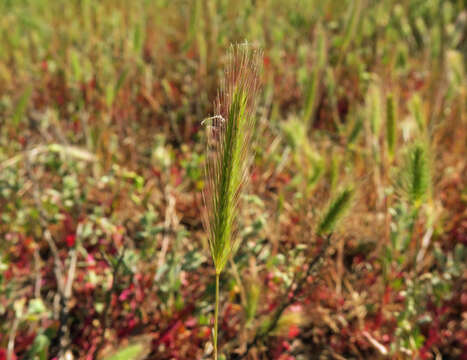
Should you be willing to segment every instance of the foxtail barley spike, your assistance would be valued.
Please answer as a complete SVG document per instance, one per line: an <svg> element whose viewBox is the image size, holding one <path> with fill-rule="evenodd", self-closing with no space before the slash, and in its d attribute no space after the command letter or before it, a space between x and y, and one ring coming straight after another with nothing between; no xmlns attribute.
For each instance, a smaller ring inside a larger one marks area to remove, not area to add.
<svg viewBox="0 0 467 360"><path fill-rule="evenodd" d="M236 45L231 48L228 65L223 79L215 106L215 115L204 122L207 126L207 134L208 142L206 166L206 184L203 194L206 211L203 220L208 236L210 250L217 274L222 271L229 257L234 253L238 246L238 241L235 237L237 215L240 192L245 182L249 163L252 155L251 146L251 141L255 126L255 115L256 103L259 90L259 77L261 52L251 50L245 45Z"/></svg>
<svg viewBox="0 0 467 360"><path fill-rule="evenodd" d="M207 125L207 137L206 184L203 194L205 209L203 221L208 237L209 246L215 269L216 277L216 286L213 336L214 360L218 358L218 344L219 286L220 275L230 257L234 254L239 245L239 240L236 236L236 223L238 215L239 200L242 188L247 179L248 165L252 156L251 142L255 126L255 117L256 103L259 91L259 74L261 61L261 52L250 50L247 45L232 46L229 56L229 62L223 79L215 106L215 115L203 122Z"/></svg>

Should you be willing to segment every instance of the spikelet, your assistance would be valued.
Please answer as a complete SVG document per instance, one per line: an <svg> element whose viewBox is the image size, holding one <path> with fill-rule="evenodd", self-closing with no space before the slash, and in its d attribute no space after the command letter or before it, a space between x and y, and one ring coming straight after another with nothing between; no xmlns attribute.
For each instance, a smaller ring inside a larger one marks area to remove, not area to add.
<svg viewBox="0 0 467 360"><path fill-rule="evenodd" d="M331 202L323 216L320 221L317 228L317 235L324 235L329 234L334 231L337 224L343 217L351 205L354 194L354 191L352 187L347 187L340 192Z"/></svg>
<svg viewBox="0 0 467 360"><path fill-rule="evenodd" d="M312 124L318 96L318 89L323 70L326 64L326 39L323 27L319 24L317 28L316 45L316 57L313 70L307 82L305 92L305 100L303 118L307 130L309 130Z"/></svg>
<svg viewBox="0 0 467 360"><path fill-rule="evenodd" d="M229 258L238 247L239 243L235 235L236 231L236 221L240 194L247 177L248 166L252 155L251 141L255 125L255 116L256 102L259 90L259 77L261 52L250 50L247 45L237 45L230 48L229 61L215 105L215 115L204 121L206 125L208 142L206 165L206 184L203 195L206 210L203 217L203 222L208 235L209 246L217 274L221 272Z"/></svg>
<svg viewBox="0 0 467 360"><path fill-rule="evenodd" d="M424 111L423 106L422 100L419 94L415 93L410 100L408 105L411 113L416 122L419 131L423 133L426 127L426 115Z"/></svg>
<svg viewBox="0 0 467 360"><path fill-rule="evenodd" d="M361 118L359 117L358 116L351 130L349 136L348 134L347 141L348 145L350 145L354 144L357 140L361 131L363 128L363 122Z"/></svg>
<svg viewBox="0 0 467 360"><path fill-rule="evenodd" d="M372 132L374 136L378 139L380 134L381 120L381 107L382 109L381 100L381 89L380 85L376 82L372 83L368 89L367 102L367 115L369 119L371 132Z"/></svg>
<svg viewBox="0 0 467 360"><path fill-rule="evenodd" d="M413 204L416 207L420 206L424 200L426 200L430 192L431 184L431 174L429 157L427 147L427 145L420 143L416 143L410 147L405 159L405 163L400 173L401 175L400 179L403 192L409 202Z"/></svg>

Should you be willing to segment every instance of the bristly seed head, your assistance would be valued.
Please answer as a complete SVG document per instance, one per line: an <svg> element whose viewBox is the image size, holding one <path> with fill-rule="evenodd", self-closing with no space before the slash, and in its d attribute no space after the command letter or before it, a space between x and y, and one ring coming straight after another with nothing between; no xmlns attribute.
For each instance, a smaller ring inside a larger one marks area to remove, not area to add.
<svg viewBox="0 0 467 360"><path fill-rule="evenodd" d="M406 157L404 166L400 170L400 182L403 194L415 207L419 207L426 200L430 193L432 181L430 163L429 150L429 146L423 142L418 142L410 147Z"/></svg>
<svg viewBox="0 0 467 360"><path fill-rule="evenodd" d="M251 141L255 125L255 118L256 104L259 91L259 75L262 56L261 52L252 50L246 45L237 45L230 48L229 61L215 105L215 115L202 122L206 124L207 135L206 184L203 193L205 208L203 222L208 235L210 250L217 273L221 272L229 258L238 247L239 242L235 235L240 192L246 180L249 162L252 154Z"/></svg>

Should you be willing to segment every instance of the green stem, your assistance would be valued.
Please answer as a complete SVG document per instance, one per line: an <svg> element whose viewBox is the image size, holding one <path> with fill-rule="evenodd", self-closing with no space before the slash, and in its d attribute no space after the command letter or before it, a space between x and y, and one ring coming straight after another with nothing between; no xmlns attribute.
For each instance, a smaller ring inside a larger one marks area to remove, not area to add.
<svg viewBox="0 0 467 360"><path fill-rule="evenodd" d="M220 274L216 272L216 290L215 305L215 309L214 330L213 336L214 354L214 360L217 360L218 356L218 349L217 345L218 341L218 323L219 303L219 282Z"/></svg>
<svg viewBox="0 0 467 360"><path fill-rule="evenodd" d="M412 258L413 264L414 278L416 278L417 271L418 267L417 260L417 256L420 250L420 242L418 238L416 238L415 241L415 251L413 255L413 260ZM418 218L419 211L419 207L417 206L416 206L412 213L412 217L410 231L410 240L411 238L412 240L415 227L415 224Z"/></svg>

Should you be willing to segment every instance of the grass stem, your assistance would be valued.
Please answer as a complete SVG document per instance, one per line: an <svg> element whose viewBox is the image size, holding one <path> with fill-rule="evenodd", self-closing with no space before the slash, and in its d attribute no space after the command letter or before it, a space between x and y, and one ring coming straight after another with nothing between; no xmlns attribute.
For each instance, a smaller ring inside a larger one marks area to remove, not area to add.
<svg viewBox="0 0 467 360"><path fill-rule="evenodd" d="M215 308L214 329L213 337L214 355L214 360L218 360L218 350L217 346L218 342L218 323L219 303L219 282L220 274L216 272L216 287L215 304Z"/></svg>

